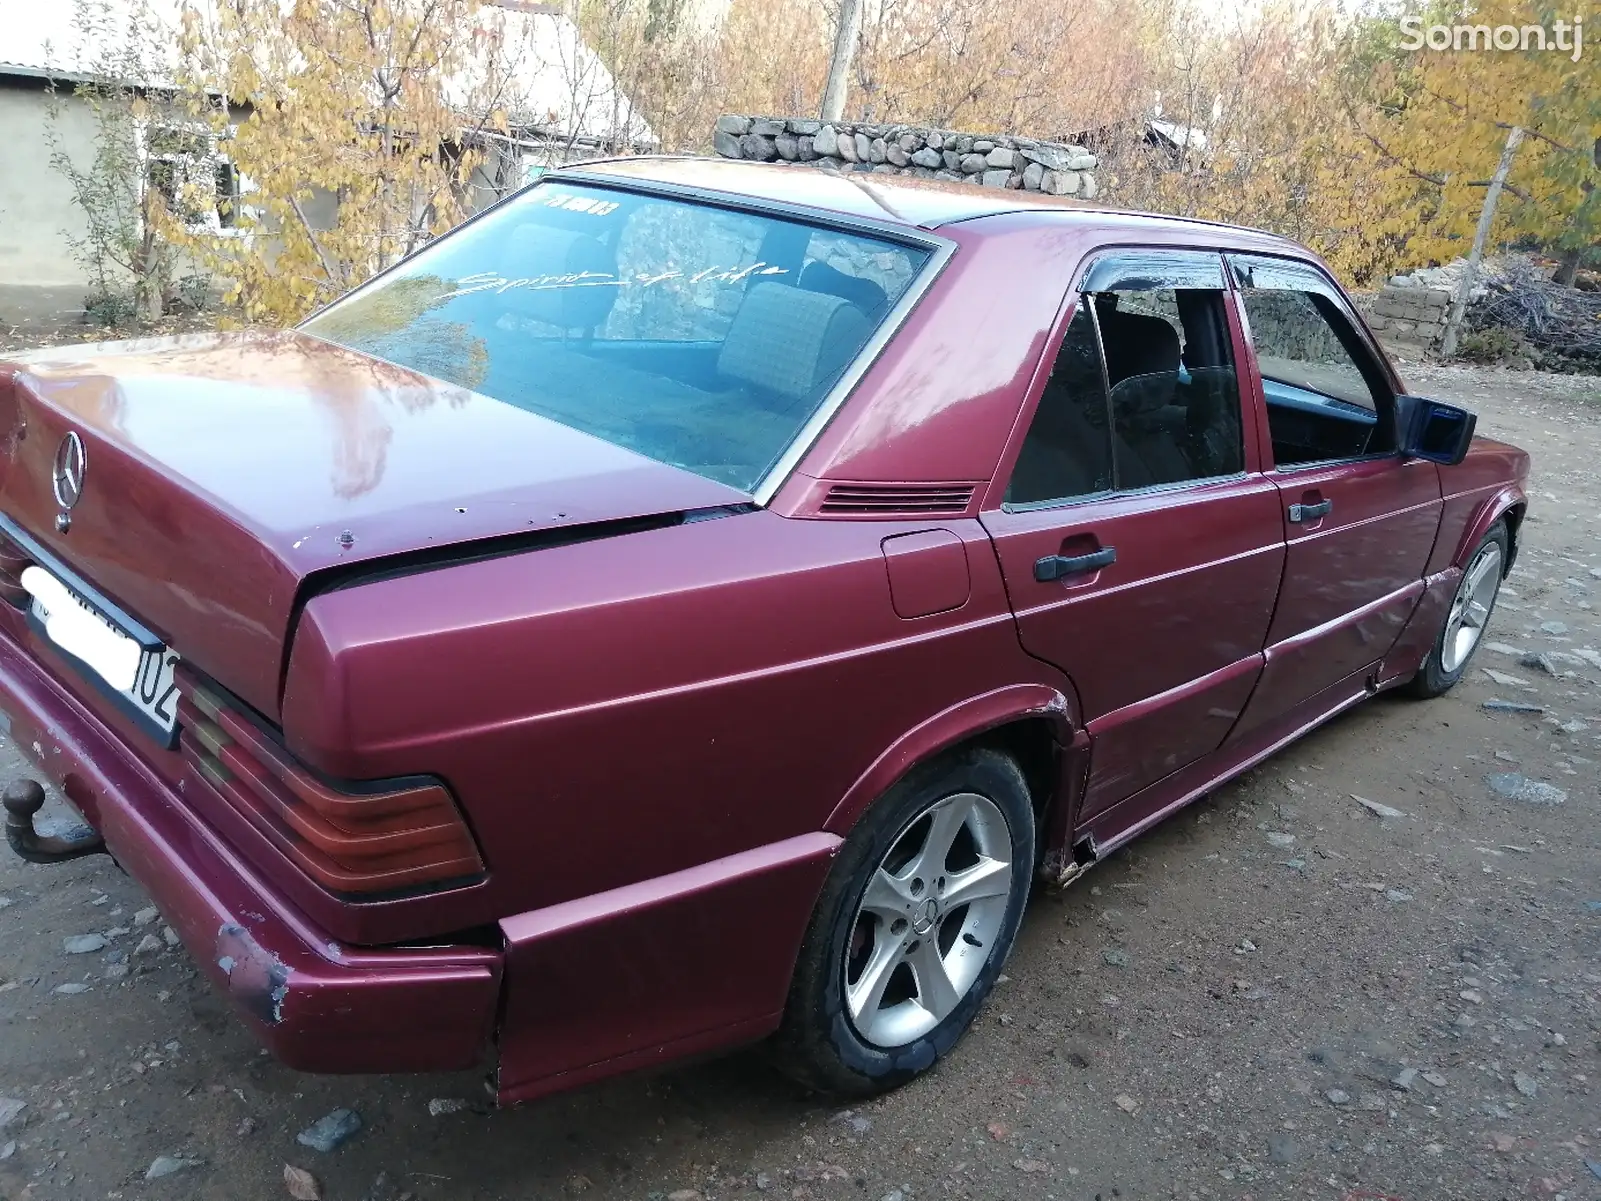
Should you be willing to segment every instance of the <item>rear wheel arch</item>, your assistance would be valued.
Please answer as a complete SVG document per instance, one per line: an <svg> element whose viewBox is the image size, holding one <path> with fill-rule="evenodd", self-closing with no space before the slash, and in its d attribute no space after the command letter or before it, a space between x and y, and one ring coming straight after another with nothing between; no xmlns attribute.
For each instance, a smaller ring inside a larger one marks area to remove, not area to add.
<svg viewBox="0 0 1601 1201"><path fill-rule="evenodd" d="M1014 685L972 698L931 718L904 734L871 764L833 809L822 829L845 837L877 800L910 775L941 759L980 747L994 748L1014 759L1025 776L1042 832L1059 793L1060 757L1082 727L1068 696L1044 684Z"/></svg>

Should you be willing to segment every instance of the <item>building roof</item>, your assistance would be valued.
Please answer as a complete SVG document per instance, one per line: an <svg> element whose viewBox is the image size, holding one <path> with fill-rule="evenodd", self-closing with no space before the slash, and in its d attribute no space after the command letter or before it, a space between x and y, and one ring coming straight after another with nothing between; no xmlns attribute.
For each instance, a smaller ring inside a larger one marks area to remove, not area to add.
<svg viewBox="0 0 1601 1201"><path fill-rule="evenodd" d="M1129 228L1203 228L1218 232L1205 240L1221 245L1302 254L1307 253L1291 241L1262 231L1189 218L1119 210L1069 198L920 177L702 157L638 156L578 164L561 172L561 176L583 174L666 184L671 186L796 206L930 230L965 220L1011 213L1073 213L1089 224Z"/></svg>
<svg viewBox="0 0 1601 1201"><path fill-rule="evenodd" d="M154 87L172 81L176 65L178 4L173 0L146 0L144 15L128 0L99 0L82 8L72 0L0 0L0 75L16 75L74 81L98 77L112 64L125 65L137 58L147 58L145 77L132 82Z"/></svg>
<svg viewBox="0 0 1601 1201"><path fill-rule="evenodd" d="M588 143L647 145L655 143L649 127L572 22L555 8L525 0L490 0L480 12L480 51L472 68L447 82L447 93L463 106L489 96L515 127ZM171 87L177 77L181 0L0 0L0 76L24 76L74 82L109 77L150 88ZM194 0L202 10L217 0Z"/></svg>

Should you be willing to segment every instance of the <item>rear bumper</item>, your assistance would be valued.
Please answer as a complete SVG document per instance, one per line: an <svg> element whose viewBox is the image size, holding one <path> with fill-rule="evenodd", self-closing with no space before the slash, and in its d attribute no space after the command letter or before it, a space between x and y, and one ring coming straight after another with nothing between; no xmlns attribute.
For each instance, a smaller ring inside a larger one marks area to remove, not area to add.
<svg viewBox="0 0 1601 1201"><path fill-rule="evenodd" d="M117 861L144 886L202 969L231 999L262 1042L291 1068L325 1072L454 1071L484 1062L492 1042L503 964L501 952L477 947L377 950L345 947L325 937L277 896L172 790L8 638L0 637L0 704L18 748L92 820Z"/></svg>

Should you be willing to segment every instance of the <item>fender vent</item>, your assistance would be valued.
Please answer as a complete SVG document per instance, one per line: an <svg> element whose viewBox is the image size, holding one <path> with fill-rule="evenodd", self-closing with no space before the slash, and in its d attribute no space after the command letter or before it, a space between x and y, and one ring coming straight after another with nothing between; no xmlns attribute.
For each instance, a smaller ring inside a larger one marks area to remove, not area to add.
<svg viewBox="0 0 1601 1201"><path fill-rule="evenodd" d="M823 514L885 515L961 514L966 512L973 499L975 485L951 483L947 484L836 484L830 488L819 509Z"/></svg>

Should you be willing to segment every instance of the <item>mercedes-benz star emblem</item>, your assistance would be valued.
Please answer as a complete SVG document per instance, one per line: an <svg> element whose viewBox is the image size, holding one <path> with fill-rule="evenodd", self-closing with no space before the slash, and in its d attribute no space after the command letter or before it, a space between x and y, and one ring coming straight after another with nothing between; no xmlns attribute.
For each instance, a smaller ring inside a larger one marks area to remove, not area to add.
<svg viewBox="0 0 1601 1201"><path fill-rule="evenodd" d="M53 488L55 497L64 510L71 510L81 498L86 471L86 452L81 438L75 431L71 431L62 439L55 456L53 471Z"/></svg>

